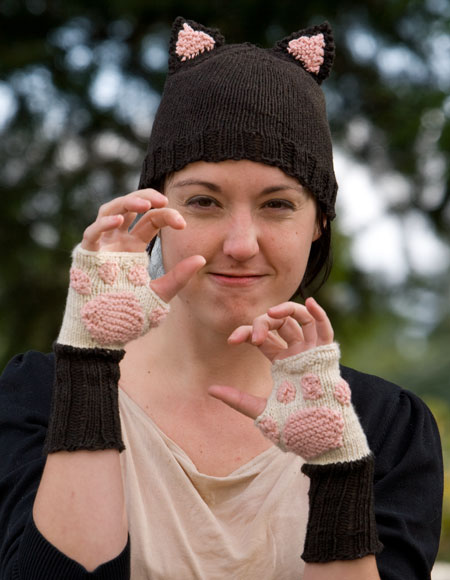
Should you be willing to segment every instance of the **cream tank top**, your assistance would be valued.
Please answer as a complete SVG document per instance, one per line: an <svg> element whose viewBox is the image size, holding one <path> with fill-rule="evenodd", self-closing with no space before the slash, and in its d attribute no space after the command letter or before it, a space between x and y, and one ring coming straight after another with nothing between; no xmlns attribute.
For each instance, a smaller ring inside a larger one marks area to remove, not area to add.
<svg viewBox="0 0 450 580"><path fill-rule="evenodd" d="M291 453L284 453L276 447L271 447L226 477L215 477L200 473L185 452L161 431L148 415L120 388L119 397L123 435L126 449L121 455L121 461L126 497L131 543L131 580L297 580L302 579L304 564L301 559L308 514L308 499L309 479L301 473L302 459Z"/></svg>

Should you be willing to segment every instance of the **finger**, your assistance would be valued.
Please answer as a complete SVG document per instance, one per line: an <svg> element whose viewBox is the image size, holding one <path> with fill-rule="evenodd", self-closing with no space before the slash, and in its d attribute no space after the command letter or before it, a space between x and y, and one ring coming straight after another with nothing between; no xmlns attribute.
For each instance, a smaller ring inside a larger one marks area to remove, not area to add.
<svg viewBox="0 0 450 580"><path fill-rule="evenodd" d="M158 232L162 228L168 226L179 230L185 228L186 224L185 220L178 211L172 208L162 208L160 209L154 209L146 213L131 230L132 235L140 239L145 242L149 242Z"/></svg>
<svg viewBox="0 0 450 580"><path fill-rule="evenodd" d="M317 333L317 341L318 345L329 344L334 340L334 333L332 325L325 311L317 302L314 298L310 297L305 302L306 307L315 320Z"/></svg>
<svg viewBox="0 0 450 580"><path fill-rule="evenodd" d="M253 326L249 325L243 325L234 330L227 340L228 344L238 344L246 342L255 345L253 340ZM267 333L266 340L270 341L271 346L277 346L280 348L286 348L286 341L279 336L278 333L271 331ZM263 346L261 345L256 345L257 346Z"/></svg>
<svg viewBox="0 0 450 580"><path fill-rule="evenodd" d="M279 347L277 348L285 349L287 345L285 340L281 338L278 334L271 329L266 332L267 326L263 326L264 340L254 339L254 325L243 325L234 330L227 340L228 344L238 344L246 342L256 346L263 346L265 342L269 340L270 348ZM273 321L274 325L283 325L282 321Z"/></svg>
<svg viewBox="0 0 450 580"><path fill-rule="evenodd" d="M248 325L239 327L229 336L228 341L229 344L236 345L244 343L248 343L257 347L266 358L272 361L283 351L287 349L287 343L281 338L277 332L271 330L267 335L266 339L261 345L255 345L252 339L253 326Z"/></svg>
<svg viewBox="0 0 450 580"><path fill-rule="evenodd" d="M251 339L253 328L251 325L242 325L234 330L227 340L228 344L240 344L246 342L251 342Z"/></svg>
<svg viewBox="0 0 450 580"><path fill-rule="evenodd" d="M303 327L292 317L288 317L283 319L283 324L278 328L278 333L287 344L289 348L289 346L299 342L304 343L306 342L305 336L303 331Z"/></svg>
<svg viewBox="0 0 450 580"><path fill-rule="evenodd" d="M267 402L266 398L259 397L246 393L240 391L234 387L219 385L213 385L208 388L208 393L215 398L220 400L232 408L249 417L255 419L263 412L266 406Z"/></svg>
<svg viewBox="0 0 450 580"><path fill-rule="evenodd" d="M167 197L153 189L145 189L130 193L130 194L118 197L102 205L99 210L99 216L112 215L120 213L132 212L137 213L143 213L147 211L151 208L161 208L166 206L168 202Z"/></svg>
<svg viewBox="0 0 450 580"><path fill-rule="evenodd" d="M91 251L98 251L100 239L103 233L119 228L123 222L123 215L114 215L112 216L107 216L99 218L84 231L83 238L81 245L82 248Z"/></svg>
<svg viewBox="0 0 450 580"><path fill-rule="evenodd" d="M110 215L119 214L119 213L124 214L131 212L135 214L140 213L144 213L152 207L150 200L136 196L135 197L124 196L115 199L101 206L98 213L99 217Z"/></svg>
<svg viewBox="0 0 450 580"><path fill-rule="evenodd" d="M315 319L305 306L292 302L286 302L269 309L269 315L276 318L279 317L289 317L301 325L301 329L303 334L303 339L307 348L313 347L317 345L318 335ZM291 339L287 333L291 330L295 333L295 329L291 326L286 325L284 329L280 329L280 332L288 343L292 342L292 340L296 340L295 334ZM286 334L282 334L284 330Z"/></svg>
<svg viewBox="0 0 450 580"><path fill-rule="evenodd" d="M162 277L151 281L151 287L165 302L169 302L190 280L206 263L205 257L198 255L188 257L174 266L175 267Z"/></svg>
<svg viewBox="0 0 450 580"><path fill-rule="evenodd" d="M282 326L284 321L271 318L266 314L264 314L254 319L253 324L252 339L252 343L256 345L261 345L267 338L269 334L270 330L278 330Z"/></svg>
<svg viewBox="0 0 450 580"><path fill-rule="evenodd" d="M124 220L122 224L119 229L123 232L125 233L129 230L133 223L136 219L138 215L143 215L133 212L128 212L122 215L124 215Z"/></svg>

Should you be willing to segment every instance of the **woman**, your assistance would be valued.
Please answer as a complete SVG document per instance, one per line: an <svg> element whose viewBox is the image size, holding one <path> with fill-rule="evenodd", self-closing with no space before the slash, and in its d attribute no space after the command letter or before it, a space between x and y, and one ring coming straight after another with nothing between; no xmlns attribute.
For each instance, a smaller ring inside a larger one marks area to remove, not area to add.
<svg viewBox="0 0 450 580"><path fill-rule="evenodd" d="M295 33L267 51L250 45L226 45L220 33L179 17L173 26L167 83L155 121L138 191L106 203L74 252L68 300L54 359L33 352L13 360L5 371L0 391L6 410L1 479L3 488L1 578L130 578L158 578L221 578L388 579L428 577L436 553L439 534L442 471L438 433L429 411L415 396L376 378L339 367L339 353L327 315L311 297L302 306L289 299L312 281L327 260L336 191L330 139L320 83L328 76L333 58L333 42L328 24ZM168 272L149 283L145 247L157 236L152 256L153 268Z"/></svg>

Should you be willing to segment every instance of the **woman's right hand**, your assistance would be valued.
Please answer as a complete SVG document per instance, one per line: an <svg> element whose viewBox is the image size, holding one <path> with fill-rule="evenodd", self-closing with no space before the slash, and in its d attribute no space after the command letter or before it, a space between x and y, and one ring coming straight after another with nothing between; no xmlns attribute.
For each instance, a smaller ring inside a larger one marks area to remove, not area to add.
<svg viewBox="0 0 450 580"><path fill-rule="evenodd" d="M168 227L180 230L187 226L185 220L177 210L167 207L167 197L153 189L143 189L114 199L101 206L95 222L86 228L81 245L83 249L91 251L114 252L143 252L149 243L162 227ZM169 302L189 281L205 263L205 259L199 255L194 255L180 262L170 271L160 278L151 282L151 288L164 302ZM131 227L139 214L142 214L138 222Z"/></svg>

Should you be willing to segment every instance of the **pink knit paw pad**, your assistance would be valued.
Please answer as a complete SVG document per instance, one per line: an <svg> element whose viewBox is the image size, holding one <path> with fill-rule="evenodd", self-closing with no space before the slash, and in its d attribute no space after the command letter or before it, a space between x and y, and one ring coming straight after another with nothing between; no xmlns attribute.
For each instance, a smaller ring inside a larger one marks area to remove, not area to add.
<svg viewBox="0 0 450 580"><path fill-rule="evenodd" d="M296 395L296 390L294 386L289 381L285 380L280 385L277 390L277 395L276 397L278 401L282 403L287 404L291 402L295 399Z"/></svg>
<svg viewBox="0 0 450 580"><path fill-rule="evenodd" d="M342 378L335 386L334 395L335 399L342 405L348 406L351 401L351 391L349 386L347 382Z"/></svg>
<svg viewBox="0 0 450 580"><path fill-rule="evenodd" d="M301 385L303 396L305 400L317 400L323 395L323 391L320 379L317 374L309 373L302 376L301 381Z"/></svg>
<svg viewBox="0 0 450 580"><path fill-rule="evenodd" d="M259 428L265 436L273 442L273 443L278 444L280 440L280 435L276 421L270 416L266 416L261 419L258 423Z"/></svg>
<svg viewBox="0 0 450 580"><path fill-rule="evenodd" d="M85 304L81 311L81 317L84 324L94 340L95 340L101 345L124 344L140 336L143 328L145 319L143 311L138 299L132 292L123 292L121 293L100 294L96 297Z"/></svg>
<svg viewBox="0 0 450 580"><path fill-rule="evenodd" d="M215 41L211 36L204 32L200 31L196 31L186 23L184 23L183 28L179 33L176 45L176 53L181 59L183 61L194 58L206 50L211 51L215 45Z"/></svg>
<svg viewBox="0 0 450 580"><path fill-rule="evenodd" d="M324 62L324 54L325 42L324 35L321 33L311 37L305 36L290 41L288 45L287 51L294 56L294 58L301 61L307 71L315 74L319 73L321 67Z"/></svg>
<svg viewBox="0 0 450 580"><path fill-rule="evenodd" d="M299 410L293 413L288 419L285 424L283 432L283 439L287 449L299 455L308 460L318 456L327 451L342 447L343 443L344 420L340 413L331 409L324 407L318 408L308 408Z"/></svg>
<svg viewBox="0 0 450 580"><path fill-rule="evenodd" d="M91 281L88 275L82 270L78 268L71 268L70 273L70 285L78 294L85 295L89 295L91 292Z"/></svg>
<svg viewBox="0 0 450 580"><path fill-rule="evenodd" d="M161 307L156 307L149 315L149 327L152 328L159 326L166 316L168 312L168 309L165 309Z"/></svg>
<svg viewBox="0 0 450 580"><path fill-rule="evenodd" d="M135 286L146 286L150 282L150 278L146 266L134 266L129 270L128 275L128 280Z"/></svg>
<svg viewBox="0 0 450 580"><path fill-rule="evenodd" d="M113 262L107 262L98 267L98 274L101 279L105 284L112 285L115 281L119 272L119 268L117 264Z"/></svg>

